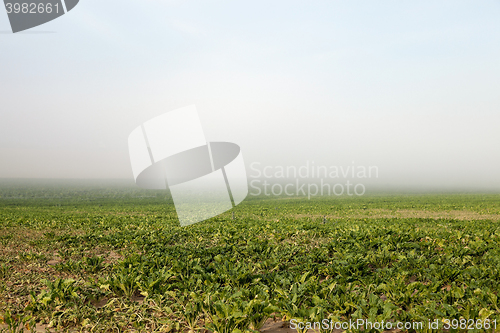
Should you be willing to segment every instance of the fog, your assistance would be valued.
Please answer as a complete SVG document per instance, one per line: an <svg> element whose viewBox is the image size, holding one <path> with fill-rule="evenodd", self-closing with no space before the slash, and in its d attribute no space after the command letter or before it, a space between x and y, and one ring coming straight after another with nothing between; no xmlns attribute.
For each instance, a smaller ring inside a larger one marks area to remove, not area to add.
<svg viewBox="0 0 500 333"><path fill-rule="evenodd" d="M316 165L333 166L377 166L378 176L362 180L372 187L409 187L435 189L477 189L500 190L500 21L500 1L442 1L334 1L301 2L297 1L254 1L245 3L225 1L115 1L81 0L77 7L59 19L23 33L11 34L7 14L0 8L0 178L108 178L133 179L126 141L133 128L158 115L188 105L196 104L208 141L231 141L240 145L250 178L252 162L262 167Z"/></svg>

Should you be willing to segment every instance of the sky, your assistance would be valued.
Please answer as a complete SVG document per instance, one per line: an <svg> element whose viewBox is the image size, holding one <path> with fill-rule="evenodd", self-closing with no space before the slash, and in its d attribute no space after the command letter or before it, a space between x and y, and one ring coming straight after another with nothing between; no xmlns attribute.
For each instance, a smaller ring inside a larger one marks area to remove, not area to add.
<svg viewBox="0 0 500 333"><path fill-rule="evenodd" d="M247 168L254 162L262 166L301 166L308 162L328 166L378 166L377 184L500 189L500 1L390 1L238 1L82 0L71 12L51 22L18 34L12 34L6 12L0 8L0 178L133 178L127 147L128 136L133 129L153 117L184 106L196 104L208 141L232 141L240 145Z"/></svg>

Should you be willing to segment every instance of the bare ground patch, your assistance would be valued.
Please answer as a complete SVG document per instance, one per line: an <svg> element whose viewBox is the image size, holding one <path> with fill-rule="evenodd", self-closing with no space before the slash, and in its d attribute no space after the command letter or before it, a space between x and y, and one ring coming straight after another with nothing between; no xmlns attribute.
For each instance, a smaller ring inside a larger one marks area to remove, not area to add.
<svg viewBox="0 0 500 333"><path fill-rule="evenodd" d="M482 214L477 212L465 210L437 211L411 210L398 210L372 209L372 210L358 211L352 214L342 215L305 214L292 214L284 215L294 218L320 218L324 217L328 219L356 218L420 218L443 219L468 220L489 220L496 221L500 220L500 214Z"/></svg>

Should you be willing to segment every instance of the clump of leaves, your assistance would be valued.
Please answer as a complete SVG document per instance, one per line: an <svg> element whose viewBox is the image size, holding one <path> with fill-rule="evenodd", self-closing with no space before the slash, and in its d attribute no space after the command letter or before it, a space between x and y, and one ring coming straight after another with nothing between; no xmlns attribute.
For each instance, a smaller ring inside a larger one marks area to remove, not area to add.
<svg viewBox="0 0 500 333"><path fill-rule="evenodd" d="M12 266L5 263L1 263L3 264L0 264L0 279L5 279L9 276L10 276L12 270Z"/></svg>
<svg viewBox="0 0 500 333"><path fill-rule="evenodd" d="M209 321L205 323L205 328L213 332L224 333L240 332L246 330L249 324L247 315L244 313L245 305L241 298L242 292L237 292L232 295L224 295L224 293L208 294L206 296L202 306L204 312Z"/></svg>
<svg viewBox="0 0 500 333"><path fill-rule="evenodd" d="M0 322L3 322L8 327L4 329L0 329L0 332L11 333L20 333L28 331L31 332L36 332L36 323L35 318L30 315L17 314L13 314L10 310L5 311L0 317Z"/></svg>
<svg viewBox="0 0 500 333"><path fill-rule="evenodd" d="M34 312L63 304L69 305L67 303L78 304L83 301L77 292L79 288L74 279L63 279L57 278L56 280L52 281L44 279L40 281L45 284L47 288L45 289L39 294L35 296L32 292L31 295L31 303L29 309Z"/></svg>
<svg viewBox="0 0 500 333"><path fill-rule="evenodd" d="M89 272L90 273L96 273L103 269L104 268L103 263L104 261L102 257L98 256L93 256L91 257L86 257L84 260L85 265L84 266L85 271Z"/></svg>

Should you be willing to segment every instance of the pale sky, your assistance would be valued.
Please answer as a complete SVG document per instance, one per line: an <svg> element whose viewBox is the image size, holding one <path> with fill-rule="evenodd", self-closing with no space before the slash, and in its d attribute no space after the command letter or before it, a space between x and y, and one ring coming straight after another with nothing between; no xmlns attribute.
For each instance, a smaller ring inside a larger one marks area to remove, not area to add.
<svg viewBox="0 0 500 333"><path fill-rule="evenodd" d="M56 20L22 33L12 34L5 10L0 9L0 178L132 178L127 145L128 134L146 120L183 106L196 104L209 140L234 142L240 145L246 164L258 162L262 165L302 165L309 161L324 165L377 165L380 171L379 183L482 187L500 190L500 1L225 1L81 0L72 11Z"/></svg>

